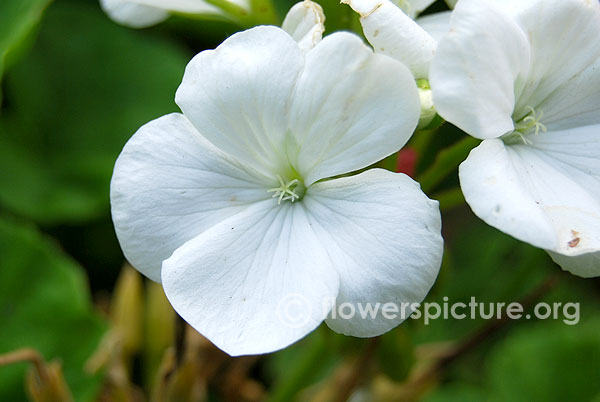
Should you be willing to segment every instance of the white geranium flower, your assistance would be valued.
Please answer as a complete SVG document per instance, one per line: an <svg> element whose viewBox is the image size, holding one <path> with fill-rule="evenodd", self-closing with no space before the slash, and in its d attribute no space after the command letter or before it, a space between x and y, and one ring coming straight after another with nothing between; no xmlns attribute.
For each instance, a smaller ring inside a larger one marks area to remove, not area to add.
<svg viewBox="0 0 600 402"><path fill-rule="evenodd" d="M408 176L378 169L343 178L333 178L366 167L403 147L418 123L419 103L416 86L409 71L390 57L374 54L355 34L333 33L307 51L280 28L261 26L231 36L215 50L201 52L189 63L175 99L184 114L169 114L145 125L132 137L117 160L111 186L112 212L118 238L130 263L151 279L162 282L167 296L178 313L201 333L230 355L265 353L288 346L316 328L324 319L335 332L364 337L380 335L399 324L404 317L375 316L327 317L332 303L418 303L426 296L438 273L442 256L441 220L437 202L429 200ZM282 308L300 320L289 326L278 313Z"/></svg>
<svg viewBox="0 0 600 402"><path fill-rule="evenodd" d="M230 17L227 10L233 7L248 12L250 8L249 0L220 0L216 1L196 0L100 0L100 4L103 10L117 23L134 28L141 28L154 25L168 18L171 13L220 16L226 18Z"/></svg>
<svg viewBox="0 0 600 402"><path fill-rule="evenodd" d="M475 213L489 224L521 240L548 251L557 263L567 270L584 277L600 276L600 39L600 3L596 0L527 1L507 0L460 0L453 13L450 32L440 41L430 74L435 103L440 115L473 136L484 140L460 167L461 185L467 201Z"/></svg>
<svg viewBox="0 0 600 402"><path fill-rule="evenodd" d="M412 20L413 15L405 13L395 4L388 0L341 0L360 15L360 20L365 36L373 48L375 52L387 55L400 61L409 68L415 78L420 80L419 88L422 107L419 128L427 127L436 115L428 82L429 68L434 55L438 39L446 33L449 27L450 12L438 13L420 18L416 21ZM423 9L433 2L423 2Z"/></svg>

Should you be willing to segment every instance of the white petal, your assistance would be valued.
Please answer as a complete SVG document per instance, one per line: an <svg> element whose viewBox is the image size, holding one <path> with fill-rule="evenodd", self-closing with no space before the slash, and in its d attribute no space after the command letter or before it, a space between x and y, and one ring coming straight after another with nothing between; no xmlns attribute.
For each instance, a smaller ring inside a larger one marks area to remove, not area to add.
<svg viewBox="0 0 600 402"><path fill-rule="evenodd" d="M512 114L515 104L515 83L523 78L529 70L529 47L526 36L510 15L489 0L460 0L452 14L449 33L440 40L430 71L430 80L435 104L439 114L471 135L482 139L498 137L513 130Z"/></svg>
<svg viewBox="0 0 600 402"><path fill-rule="evenodd" d="M489 224L525 242L568 257L573 257L600 251L600 160L596 157L600 152L600 142L597 134L600 127L596 126L560 132L550 132L528 137L533 141L533 145L516 145L506 146L499 140L485 140L460 167L461 186L467 202L478 216Z"/></svg>
<svg viewBox="0 0 600 402"><path fill-rule="evenodd" d="M435 2L435 0L394 0L391 2L396 5L412 19L414 19L422 12Z"/></svg>
<svg viewBox="0 0 600 402"><path fill-rule="evenodd" d="M449 10L444 12L440 12L422 17L418 18L416 21L431 37L438 41L448 32L450 28L450 23L451 13Z"/></svg>
<svg viewBox="0 0 600 402"><path fill-rule="evenodd" d="M549 252L549 253L553 260L565 270L584 278L600 277L600 252L588 253L576 256L567 256L553 252Z"/></svg>
<svg viewBox="0 0 600 402"><path fill-rule="evenodd" d="M328 247L329 253L340 275L340 292L336 302L340 306L344 303L351 303L358 311L359 305L393 303L400 307L400 303L421 303L433 284L440 268L443 250L443 241L440 233L441 221L438 203L427 198L417 183L405 175L377 169L373 169L355 176L321 182L309 188L303 201L310 213L312 227ZM376 336L388 331L404 320L399 313L397 317L385 316L380 309L375 317L362 317L358 315L351 319L346 319L342 316L328 318L326 322L334 330L344 334L363 337ZM406 317L410 315L413 309L407 309Z"/></svg>
<svg viewBox="0 0 600 402"><path fill-rule="evenodd" d="M363 168L400 149L411 136L418 122L420 111L420 102L415 82L409 71L399 62L383 55L374 54L356 35L340 32L328 36L307 54L305 67L299 79L291 108L290 131L286 149L293 165L308 185L322 178L333 176Z"/></svg>
<svg viewBox="0 0 600 402"><path fill-rule="evenodd" d="M142 28L154 25L168 18L169 14L164 9L152 7L123 0L100 0L100 4L105 13L113 20L118 23L124 25L134 28Z"/></svg>
<svg viewBox="0 0 600 402"><path fill-rule="evenodd" d="M223 14L222 10L208 2L203 0L128 0L143 5L149 6L173 12L188 14Z"/></svg>
<svg viewBox="0 0 600 402"><path fill-rule="evenodd" d="M360 20L365 36L376 52L388 55L400 61L406 65L416 78L428 78L429 65L433 57L437 42L413 20L388 0L342 0L342 2L348 4L361 16Z"/></svg>
<svg viewBox="0 0 600 402"><path fill-rule="evenodd" d="M557 89L539 106L539 110L543 111L544 115L542 121L549 130L561 130L583 126L600 124L600 57L596 62L582 72L566 82Z"/></svg>
<svg viewBox="0 0 600 402"><path fill-rule="evenodd" d="M322 7L318 4L309 0L305 0L294 5L288 12L282 24L282 29L288 33L293 39L297 41L300 48L307 50L312 48L322 39L322 35L325 29L324 23L325 17Z"/></svg>
<svg viewBox="0 0 600 402"><path fill-rule="evenodd" d="M187 67L181 84L176 95L176 102L202 135L218 147L242 162L254 167L266 174L277 172L282 175L289 166L286 157L281 152L286 134L289 105L298 75L303 68L304 53L293 39L281 29L267 26L260 26L231 36L213 51L204 51L194 57Z"/></svg>
<svg viewBox="0 0 600 402"><path fill-rule="evenodd" d="M527 82L520 95L516 110L518 118L527 113L526 106L537 107L561 85L580 73L600 57L600 2L596 0L563 0L557 1L535 0L531 1L503 0L496 0L499 5L511 13L529 40L531 48L531 69L528 75Z"/></svg>
<svg viewBox="0 0 600 402"><path fill-rule="evenodd" d="M509 151L501 140L494 139L484 141L470 153L469 157L460 165L459 172L461 187L467 202L475 214L489 224L512 236L541 248L550 249L557 245L551 221L539 206L531 194L527 183L522 182L523 171L517 171L513 166Z"/></svg>
<svg viewBox="0 0 600 402"><path fill-rule="evenodd" d="M162 261L169 257L175 249L222 220L239 212L255 201L270 198L265 186L201 137L185 117L179 114L171 114L153 121L141 127L125 146L116 163L111 185L111 203L113 220L118 238L125 255L131 264L147 276L156 281L160 281L160 269Z"/></svg>
<svg viewBox="0 0 600 402"><path fill-rule="evenodd" d="M162 279L166 294L176 311L197 330L230 355L241 355L267 353L283 348L298 340L316 328L330 311L323 307L338 294L338 275L332 267L322 239L317 238L310 225L303 202L278 206L274 199L255 205L218 225L182 246L163 264Z"/></svg>

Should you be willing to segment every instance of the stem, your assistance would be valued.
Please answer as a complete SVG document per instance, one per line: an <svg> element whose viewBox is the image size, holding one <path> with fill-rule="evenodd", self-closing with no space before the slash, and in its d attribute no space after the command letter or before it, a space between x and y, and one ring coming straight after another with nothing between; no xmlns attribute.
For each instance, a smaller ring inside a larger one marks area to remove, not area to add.
<svg viewBox="0 0 600 402"><path fill-rule="evenodd" d="M481 142L473 137L468 136L451 146L441 151L437 156L433 165L419 176L417 181L421 183L421 188L427 193L435 189L452 171L456 170L458 166L468 155L471 150Z"/></svg>
<svg viewBox="0 0 600 402"><path fill-rule="evenodd" d="M353 391L360 383L361 378L374 355L380 340L379 336L369 340L365 349L354 365L354 366L350 375L339 387L338 393L334 400L336 402L346 402L351 396Z"/></svg>
<svg viewBox="0 0 600 402"><path fill-rule="evenodd" d="M46 372L43 359L39 352L33 349L29 348L23 348L0 356L0 367L11 364L25 362L29 362L35 365L36 369L40 376L40 378L45 379L46 375Z"/></svg>
<svg viewBox="0 0 600 402"><path fill-rule="evenodd" d="M174 371L176 371L181 365L183 361L185 351L186 333L186 323L183 319L179 314L175 314L175 341L174 339L175 347L175 364Z"/></svg>

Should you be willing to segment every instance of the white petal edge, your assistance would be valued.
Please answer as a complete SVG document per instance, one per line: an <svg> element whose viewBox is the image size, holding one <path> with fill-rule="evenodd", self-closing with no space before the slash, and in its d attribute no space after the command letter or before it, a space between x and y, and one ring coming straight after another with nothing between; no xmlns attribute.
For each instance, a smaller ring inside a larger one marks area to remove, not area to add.
<svg viewBox="0 0 600 402"><path fill-rule="evenodd" d="M139 4L157 8L158 9L163 9L172 12L186 14L193 14L197 15L206 14L222 14L223 12L221 9L204 0L128 0Z"/></svg>
<svg viewBox="0 0 600 402"><path fill-rule="evenodd" d="M469 134L480 139L496 138L514 130L512 115L516 102L515 89L518 80L523 80L529 70L530 61L529 44L524 33L512 18L491 0L460 0L451 15L450 30L439 42L434 59L431 64L430 81L433 93L434 103L440 115Z"/></svg>
<svg viewBox="0 0 600 402"><path fill-rule="evenodd" d="M142 126L127 143L116 162L111 183L111 210L116 233L126 258L138 270L153 280L160 281L160 272L162 261L168 258L175 249L222 220L239 212L254 202L270 198L258 175L240 166L201 137L188 120L182 114L169 114Z"/></svg>
<svg viewBox="0 0 600 402"><path fill-rule="evenodd" d="M294 5L288 12L282 24L281 28L289 34L292 38L298 42L299 47L305 50L309 50L321 41L325 26L324 27L325 17L322 7L318 4L309 0L305 0Z"/></svg>
<svg viewBox="0 0 600 402"><path fill-rule="evenodd" d="M445 0L446 3L450 9L454 9L454 6L455 8L457 2L459 1L457 0Z"/></svg>
<svg viewBox="0 0 600 402"><path fill-rule="evenodd" d="M360 20L365 36L376 52L387 55L404 63L416 78L427 78L429 74L429 67L435 53L436 41L413 20L388 0L342 0L342 3L348 4L352 9L360 15Z"/></svg>
<svg viewBox="0 0 600 402"><path fill-rule="evenodd" d="M232 35L214 50L203 51L194 57L187 66L182 82L176 93L176 103L203 136L219 148L241 162L253 167L267 175L284 174L289 167L287 159L283 152L289 107L298 76L304 65L304 53L289 35L278 27L260 26Z"/></svg>
<svg viewBox="0 0 600 402"><path fill-rule="evenodd" d="M145 28L159 23L168 18L169 14L166 10L135 3L127 0L100 0L100 4L102 9L112 20L120 24L133 28Z"/></svg>
<svg viewBox="0 0 600 402"><path fill-rule="evenodd" d="M304 205L299 203L278 206L274 200L259 203L224 221L176 250L171 258L163 262L162 279L166 295L175 309L188 323L222 350L233 356L267 353L281 349L295 342L316 328L327 315L326 303L337 295L339 282L326 251L328 245L316 236L310 225Z"/></svg>
<svg viewBox="0 0 600 402"><path fill-rule="evenodd" d="M419 17L416 21L436 42L440 40L450 29L450 25L451 11L443 11L445 12L440 12L421 17Z"/></svg>
<svg viewBox="0 0 600 402"><path fill-rule="evenodd" d="M420 113L420 102L416 85L410 73L400 62L383 55L375 54L354 34L339 32L328 36L307 53L305 67L298 80L290 111L289 133L286 144L286 150L292 164L302 176L307 186L320 179L354 171L370 165L398 150L407 142L417 125Z"/></svg>
<svg viewBox="0 0 600 402"><path fill-rule="evenodd" d="M407 4L409 9L407 13L413 20L420 14L433 4L437 0L400 0L400 4Z"/></svg>
<svg viewBox="0 0 600 402"><path fill-rule="evenodd" d="M319 238L323 239L340 277L340 290L336 301L338 306L349 302L357 310L362 306L391 303L401 308L404 302L406 306L406 316L385 316L380 309L375 317L356 315L348 320L340 315L336 317L330 316L326 321L329 327L339 333L361 337L377 336L394 328L412 313L414 307L409 308L408 304L419 303L426 297L438 274L443 254L443 240L441 236L441 218L438 203L427 198L417 183L405 175L378 169L372 169L355 176L320 182L310 187L303 201L310 214L311 224Z"/></svg>
<svg viewBox="0 0 600 402"><path fill-rule="evenodd" d="M550 251L548 252L554 261L563 268L563 270L570 272L575 275L585 278L591 278L600 276L600 252L588 253L577 256L567 256Z"/></svg>

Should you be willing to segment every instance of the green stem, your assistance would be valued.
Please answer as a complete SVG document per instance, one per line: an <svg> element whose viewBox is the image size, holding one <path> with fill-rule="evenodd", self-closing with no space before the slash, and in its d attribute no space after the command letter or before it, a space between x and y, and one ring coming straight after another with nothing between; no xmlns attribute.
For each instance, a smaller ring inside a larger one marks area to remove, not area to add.
<svg viewBox="0 0 600 402"><path fill-rule="evenodd" d="M281 22L278 17L273 4L273 1L269 0L250 0L250 5L251 5L249 18L245 22L251 26L262 24L269 24L280 25Z"/></svg>
<svg viewBox="0 0 600 402"><path fill-rule="evenodd" d="M460 163L465 160L471 150L479 144L479 140L469 136L449 147L441 151L437 156L432 166L420 175L416 180L421 183L422 190L427 193L435 189L451 172L455 171Z"/></svg>
<svg viewBox="0 0 600 402"><path fill-rule="evenodd" d="M224 20L233 22L243 27L250 27L263 24L268 24L279 25L279 20L271 0L250 0L249 5L249 10L234 3L228 0L207 0L207 2L215 6L224 12L224 14L212 16L207 15L197 16L190 14L180 13L183 17L194 18L220 20Z"/></svg>

